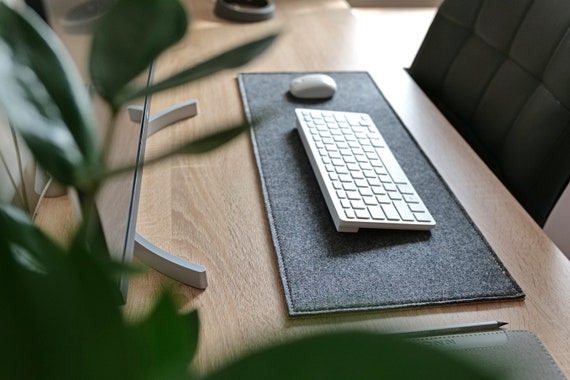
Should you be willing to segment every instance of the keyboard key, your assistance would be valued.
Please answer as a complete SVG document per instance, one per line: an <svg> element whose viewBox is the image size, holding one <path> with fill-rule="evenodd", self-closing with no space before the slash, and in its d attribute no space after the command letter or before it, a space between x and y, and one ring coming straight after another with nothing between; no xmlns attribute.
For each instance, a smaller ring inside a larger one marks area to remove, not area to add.
<svg viewBox="0 0 570 380"><path fill-rule="evenodd" d="M363 201L359 200L353 200L355 201L351 201L351 205L353 209L357 210L362 209L366 209L366 207Z"/></svg>
<svg viewBox="0 0 570 380"><path fill-rule="evenodd" d="M422 205L418 203L408 203L408 206L412 212L416 213L417 212L425 212L425 207Z"/></svg>
<svg viewBox="0 0 570 380"><path fill-rule="evenodd" d="M408 203L419 203L420 201L419 197L417 195L413 194L404 194L404 200Z"/></svg>
<svg viewBox="0 0 570 380"><path fill-rule="evenodd" d="M352 191L356 192L358 190L356 185L351 181L349 182L347 181L342 184L343 189L347 191Z"/></svg>
<svg viewBox="0 0 570 380"><path fill-rule="evenodd" d="M346 194L348 199L353 200L360 200L361 198L361 197L358 191L347 191Z"/></svg>
<svg viewBox="0 0 570 380"><path fill-rule="evenodd" d="M396 221L400 219L400 217L397 211L397 210L393 204L389 203L390 204L383 204L381 205L382 209L388 220Z"/></svg>
<svg viewBox="0 0 570 380"><path fill-rule="evenodd" d="M420 213L414 213L414 215L415 219L419 222L430 222L431 220L431 215L428 215L430 214L426 212L422 212Z"/></svg>
<svg viewBox="0 0 570 380"><path fill-rule="evenodd" d="M368 208L368 209L372 217L372 219L379 220L384 220L385 218L384 214L381 207L379 206L372 206Z"/></svg>
<svg viewBox="0 0 570 380"><path fill-rule="evenodd" d="M401 184L405 184L409 183L408 179L393 155L391 154L385 154L381 156L385 167L390 167L389 173L392 179L396 183ZM385 148L381 150L385 150Z"/></svg>
<svg viewBox="0 0 570 380"><path fill-rule="evenodd" d="M363 199L362 197L364 204L366 204L368 206L377 205L378 202L377 201L375 197L371 196L363 196Z"/></svg>
<svg viewBox="0 0 570 380"><path fill-rule="evenodd" d="M405 221L414 221L415 219L414 215L408 207L408 205L403 201L394 201L394 203L393 203L397 210L400 215L401 219Z"/></svg>
<svg viewBox="0 0 570 380"><path fill-rule="evenodd" d="M394 192L389 192L387 193L390 200L395 201L393 202L394 204L396 200L397 201L401 201L403 198L402 194L398 193L400 192L392 191Z"/></svg>
<svg viewBox="0 0 570 380"><path fill-rule="evenodd" d="M408 184L401 184L397 185L398 189L401 194L414 194L414 190L413 187Z"/></svg>

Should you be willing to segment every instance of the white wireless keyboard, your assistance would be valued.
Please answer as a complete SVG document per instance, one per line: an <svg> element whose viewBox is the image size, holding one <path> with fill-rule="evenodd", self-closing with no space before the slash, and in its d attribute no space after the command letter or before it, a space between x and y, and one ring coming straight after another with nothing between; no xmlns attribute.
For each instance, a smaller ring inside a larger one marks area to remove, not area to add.
<svg viewBox="0 0 570 380"><path fill-rule="evenodd" d="M389 148L369 115L361 113L338 112L307 109L296 109L297 125L304 146L338 232L357 232L359 228L401 229L424 230L432 229L436 223Z"/></svg>

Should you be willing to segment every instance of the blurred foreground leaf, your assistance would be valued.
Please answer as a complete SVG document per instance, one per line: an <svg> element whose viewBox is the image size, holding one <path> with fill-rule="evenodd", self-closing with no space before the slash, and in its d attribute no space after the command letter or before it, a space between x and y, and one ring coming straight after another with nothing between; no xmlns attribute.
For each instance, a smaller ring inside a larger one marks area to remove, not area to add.
<svg viewBox="0 0 570 380"><path fill-rule="evenodd" d="M133 339L136 343L133 347L138 348L138 354L140 378L147 379L166 379L170 380L187 379L189 375L189 365L196 352L198 339L198 332L199 324L197 311L184 315L180 315L172 298L167 292L161 298L150 315L132 328Z"/></svg>
<svg viewBox="0 0 570 380"><path fill-rule="evenodd" d="M231 127L213 132L197 139L189 141L174 149L163 153L144 162L144 165L151 165L162 161L170 157L181 154L191 155L202 154L212 151L233 140L241 134L250 129L249 123L245 123L240 125ZM102 174L104 177L103 179L115 176L133 170L133 166L125 166L127 167L116 168Z"/></svg>
<svg viewBox="0 0 570 380"><path fill-rule="evenodd" d="M94 85L100 95L110 104L117 108L119 104L117 98L126 85L139 75L142 71L149 67L155 58L183 37L187 28L187 20L184 7L176 0L122 0L116 2L100 20L93 37L89 67L90 75Z"/></svg>
<svg viewBox="0 0 570 380"><path fill-rule="evenodd" d="M474 368L453 357L429 347L390 336L359 332L344 332L340 333L307 337L251 354L206 377L207 380L221 380L240 379L305 380L357 379L362 380L393 379L427 379L452 380L491 379L480 373Z"/></svg>
<svg viewBox="0 0 570 380"><path fill-rule="evenodd" d="M132 362L124 357L131 352L130 345L117 300L117 286L90 255L65 252L63 248L51 242L23 213L3 205L0 209L0 230L12 229L11 233L3 233L0 239L2 247L19 247L10 254L2 249L0 253L0 350L0 378L24 379L47 378L68 379L80 377L86 379L111 379L125 377L132 371ZM41 272L21 263L16 257L25 252L44 265Z"/></svg>
<svg viewBox="0 0 570 380"><path fill-rule="evenodd" d="M189 377L187 369L196 349L198 323L196 313L185 316L178 314L176 306L169 295L164 295L149 315L136 324L125 322L117 296L117 285L113 277L101 263L101 258L75 251L67 252L44 235L23 212L10 206L0 205L0 311L0 378L5 379L161 379L184 379ZM17 258L22 254L37 259L41 269Z"/></svg>
<svg viewBox="0 0 570 380"><path fill-rule="evenodd" d="M245 123L240 125L217 131L208 135L186 143L176 149L176 153L187 154L202 154L213 150L233 140L238 136L250 128L249 124Z"/></svg>
<svg viewBox="0 0 570 380"><path fill-rule="evenodd" d="M121 103L144 96L161 91L208 76L223 70L235 68L244 65L261 54L274 42L278 35L274 33L259 39L244 44L216 56L178 73L166 79L143 88L126 93L120 100Z"/></svg>
<svg viewBox="0 0 570 380"><path fill-rule="evenodd" d="M0 2L0 82L2 86L0 93L0 112L5 114L13 126L19 132L38 161L55 179L64 184L71 185L79 184L95 170L100 163L95 132L94 119L88 94L74 66L63 47L50 28L31 11L20 13Z"/></svg>

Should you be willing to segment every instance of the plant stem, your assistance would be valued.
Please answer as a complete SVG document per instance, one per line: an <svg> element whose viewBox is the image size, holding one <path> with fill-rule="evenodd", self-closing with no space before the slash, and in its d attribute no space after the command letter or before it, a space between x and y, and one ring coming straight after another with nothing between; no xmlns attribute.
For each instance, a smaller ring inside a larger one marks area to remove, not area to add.
<svg viewBox="0 0 570 380"><path fill-rule="evenodd" d="M9 179L19 200L29 213L31 211L29 205L27 201L27 196L23 195L10 170L8 164L4 155L0 152L0 157ZM23 172L21 168L20 151L18 147L17 138L14 129L10 124L10 128L17 156L20 175L22 182L22 186L25 190Z"/></svg>
<svg viewBox="0 0 570 380"><path fill-rule="evenodd" d="M0 150L0 159L2 162L7 174L10 181L15 191L18 198L24 205L24 201L16 183L9 169L8 165L4 156Z"/></svg>
<svg viewBox="0 0 570 380"><path fill-rule="evenodd" d="M102 160L106 160L110 151L113 140L115 129L114 130L115 125L118 115L119 110L115 106L110 105L110 112L111 110L110 116L107 122L107 125L104 132L105 133L103 142L102 151ZM103 161L104 169L107 166L107 162Z"/></svg>
<svg viewBox="0 0 570 380"><path fill-rule="evenodd" d="M22 181L22 189L23 195L22 195L24 206L28 212L32 211L29 203L27 193L26 182L24 176L22 160L21 155L21 151L19 147L18 138L14 129L10 124L10 128L16 151L17 158L20 177Z"/></svg>

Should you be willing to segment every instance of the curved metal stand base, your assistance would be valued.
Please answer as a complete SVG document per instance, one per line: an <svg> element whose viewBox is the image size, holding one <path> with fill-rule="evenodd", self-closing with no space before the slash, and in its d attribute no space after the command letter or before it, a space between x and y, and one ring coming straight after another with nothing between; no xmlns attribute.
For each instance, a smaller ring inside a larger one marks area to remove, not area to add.
<svg viewBox="0 0 570 380"><path fill-rule="evenodd" d="M205 289L208 285L206 272L206 268L202 266L180 258L158 247L137 233L135 239L135 246L134 253L137 258L147 265L168 276L181 283L200 289ZM197 115L197 100L191 100L166 109L150 117L147 136L150 136L156 132L169 125L178 121ZM135 106L129 106L128 110L131 121L139 123L142 119L143 115L143 107Z"/></svg>
<svg viewBox="0 0 570 380"><path fill-rule="evenodd" d="M205 289L208 285L206 272L206 268L202 266L180 258L167 252L153 244L137 233L135 240L135 247L134 252L135 256L147 265L172 278L181 283L200 289Z"/></svg>

